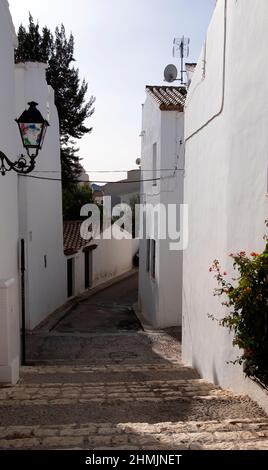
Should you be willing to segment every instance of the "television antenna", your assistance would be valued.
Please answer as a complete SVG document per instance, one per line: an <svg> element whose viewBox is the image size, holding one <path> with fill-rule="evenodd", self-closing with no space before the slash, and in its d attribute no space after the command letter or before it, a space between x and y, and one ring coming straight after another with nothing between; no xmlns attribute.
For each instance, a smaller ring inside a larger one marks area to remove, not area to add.
<svg viewBox="0 0 268 470"><path fill-rule="evenodd" d="M187 73L184 69L184 59L188 57L189 56L189 52L190 38L187 38L183 36L179 38L174 38L173 43L173 57L178 58L180 58L181 62L180 79L181 85L185 85L184 80L184 73ZM167 66L164 73L165 79L167 81L165 73L166 69L171 70L171 65ZM176 77L169 81L173 81L177 79L177 74ZM175 76L171 71L171 77ZM175 66L172 66L173 67L177 70Z"/></svg>

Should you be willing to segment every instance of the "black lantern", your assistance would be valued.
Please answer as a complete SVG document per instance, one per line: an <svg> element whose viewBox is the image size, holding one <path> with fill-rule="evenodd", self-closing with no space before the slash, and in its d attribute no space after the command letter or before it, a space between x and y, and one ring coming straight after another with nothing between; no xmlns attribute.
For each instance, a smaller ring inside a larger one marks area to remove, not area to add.
<svg viewBox="0 0 268 470"><path fill-rule="evenodd" d="M16 121L18 124L23 144L26 150L29 157L37 157L39 151L42 147L48 123L43 117L40 112L36 107L38 104L33 101L28 103L29 109L24 111L20 117Z"/></svg>
<svg viewBox="0 0 268 470"><path fill-rule="evenodd" d="M38 109L36 108L38 104L33 101L28 103L29 109L24 111L16 121L19 127L21 137L23 145L27 152L28 158L23 155L21 155L17 161L13 162L0 151L0 171L3 176L9 171L13 170L21 174L31 173L35 166L35 160L39 151L42 147L44 140L47 128L50 124L43 117Z"/></svg>

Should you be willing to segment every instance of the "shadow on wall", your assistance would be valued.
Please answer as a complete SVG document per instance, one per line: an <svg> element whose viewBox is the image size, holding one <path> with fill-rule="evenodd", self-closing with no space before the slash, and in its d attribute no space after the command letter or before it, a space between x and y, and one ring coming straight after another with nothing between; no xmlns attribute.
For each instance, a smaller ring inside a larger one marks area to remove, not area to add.
<svg viewBox="0 0 268 470"><path fill-rule="evenodd" d="M214 359L213 361L212 370L213 383L218 386L220 385L219 379L216 366L215 363Z"/></svg>
<svg viewBox="0 0 268 470"><path fill-rule="evenodd" d="M214 360L212 360L211 368L212 372L212 379L213 383L217 386L220 386L220 383L216 365ZM198 371L198 374L199 372L202 378L201 370L200 361L194 355L193 358L193 363L192 365L194 369Z"/></svg>

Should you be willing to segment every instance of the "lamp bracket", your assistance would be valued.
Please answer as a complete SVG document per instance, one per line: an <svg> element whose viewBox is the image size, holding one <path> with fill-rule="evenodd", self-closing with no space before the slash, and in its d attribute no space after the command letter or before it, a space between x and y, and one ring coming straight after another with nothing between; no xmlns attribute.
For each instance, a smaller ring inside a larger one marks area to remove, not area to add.
<svg viewBox="0 0 268 470"><path fill-rule="evenodd" d="M4 153L0 151L0 172L3 177L7 172L8 172L12 170L20 174L26 174L32 172L35 167L35 160L37 155L31 156L30 155L28 160L24 155L21 154L21 155L16 161L12 162ZM28 162L26 161L29 160Z"/></svg>

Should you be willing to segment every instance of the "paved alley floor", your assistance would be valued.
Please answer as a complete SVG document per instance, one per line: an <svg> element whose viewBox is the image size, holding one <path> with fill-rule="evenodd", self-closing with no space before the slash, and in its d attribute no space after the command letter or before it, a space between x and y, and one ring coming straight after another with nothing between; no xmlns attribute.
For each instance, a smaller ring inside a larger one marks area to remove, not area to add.
<svg viewBox="0 0 268 470"><path fill-rule="evenodd" d="M143 343L141 333L142 328L131 306L137 301L137 274L123 280L93 295L83 295L69 312L48 331L45 323L27 338L27 357L30 364L66 363L71 364L104 364L111 362L123 362L128 359L140 357L139 342ZM50 318L48 323L52 323Z"/></svg>
<svg viewBox="0 0 268 470"><path fill-rule="evenodd" d="M175 328L163 331L144 331L134 313L132 307L137 298L137 274L91 296L83 296L53 328L46 328L45 324L29 336L27 346L29 366L22 368L20 382L16 387L0 387L0 449L142 449L146 450L213 449L268 449L268 419L260 408L246 396L239 396L219 388L201 379L194 370L183 365L180 358L180 331Z"/></svg>

